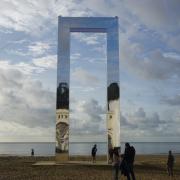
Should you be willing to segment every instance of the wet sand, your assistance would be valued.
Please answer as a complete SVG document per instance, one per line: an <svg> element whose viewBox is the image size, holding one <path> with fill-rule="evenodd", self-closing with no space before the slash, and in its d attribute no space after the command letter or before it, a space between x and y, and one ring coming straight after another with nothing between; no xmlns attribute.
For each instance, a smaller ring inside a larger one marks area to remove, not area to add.
<svg viewBox="0 0 180 180"><path fill-rule="evenodd" d="M85 165L87 166L80 165L48 166L33 166L33 164L39 161L54 161L55 157L18 157L0 156L0 180L112 180L112 166L91 166ZM167 180L171 178L167 175L166 166L166 162L167 156L147 155L145 156L136 156L135 165L135 173L138 180ZM175 174L173 179L180 180L180 155L175 155L176 162L174 170L174 174ZM126 178L122 176L121 180L125 180Z"/></svg>

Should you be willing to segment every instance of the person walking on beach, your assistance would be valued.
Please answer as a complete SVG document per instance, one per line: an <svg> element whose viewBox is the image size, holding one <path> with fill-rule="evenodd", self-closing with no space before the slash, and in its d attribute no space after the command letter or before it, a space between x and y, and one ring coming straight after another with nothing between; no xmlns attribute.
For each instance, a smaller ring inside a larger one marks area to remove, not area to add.
<svg viewBox="0 0 180 180"><path fill-rule="evenodd" d="M128 165L125 159L124 160L124 156L122 153L121 158L122 159L120 165L121 175L123 175L127 177L127 180L130 180L130 174Z"/></svg>
<svg viewBox="0 0 180 180"><path fill-rule="evenodd" d="M97 145L95 144L92 149L91 156L92 154L92 160L94 164L96 161L96 155L97 149Z"/></svg>
<svg viewBox="0 0 180 180"><path fill-rule="evenodd" d="M172 156L172 152L170 149L167 162L167 166L168 174L169 176L173 176L173 172L174 162L175 160L173 154Z"/></svg>
<svg viewBox="0 0 180 180"><path fill-rule="evenodd" d="M113 151L113 162L114 176L114 180L118 180L119 179L119 175L120 163L120 155L119 148L114 148Z"/></svg>
<svg viewBox="0 0 180 180"><path fill-rule="evenodd" d="M126 171L128 171L132 178L132 180L135 180L135 176L133 168L134 167L134 163L135 153L136 153L135 148L128 143L125 143L125 147L124 158L123 160L126 162L128 170ZM130 180L130 179L127 175L127 179Z"/></svg>
<svg viewBox="0 0 180 180"><path fill-rule="evenodd" d="M31 149L31 155L33 158L34 154L34 149Z"/></svg>
<svg viewBox="0 0 180 180"><path fill-rule="evenodd" d="M113 163L113 157L114 151L112 147L110 147L108 153L109 151L109 157L108 161L110 164Z"/></svg>

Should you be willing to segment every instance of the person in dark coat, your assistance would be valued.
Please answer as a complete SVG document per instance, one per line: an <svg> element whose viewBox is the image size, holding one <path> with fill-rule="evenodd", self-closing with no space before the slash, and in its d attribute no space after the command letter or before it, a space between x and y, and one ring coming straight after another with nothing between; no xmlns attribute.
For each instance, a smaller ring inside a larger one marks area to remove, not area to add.
<svg viewBox="0 0 180 180"><path fill-rule="evenodd" d="M127 177L127 180L130 180L130 173L129 175L130 171L129 173L129 168L127 163L125 159L124 160L124 156L122 153L121 157L121 161L120 165L121 175L123 175Z"/></svg>
<svg viewBox="0 0 180 180"><path fill-rule="evenodd" d="M95 144L92 149L91 156L92 154L92 160L94 164L96 161L96 155L97 149L97 145Z"/></svg>
<svg viewBox="0 0 180 180"><path fill-rule="evenodd" d="M172 156L172 152L170 149L167 162L167 166L168 174L169 176L173 176L173 172L174 162L175 160L173 154Z"/></svg>
<svg viewBox="0 0 180 180"><path fill-rule="evenodd" d="M128 143L126 143L125 146L124 158L123 159L127 165L128 170L130 175L132 178L132 180L135 180L135 176L133 168L134 168L134 164L135 152L135 148Z"/></svg>
<svg viewBox="0 0 180 180"><path fill-rule="evenodd" d="M33 158L34 154L34 149L31 149L31 155Z"/></svg>
<svg viewBox="0 0 180 180"><path fill-rule="evenodd" d="M111 163L113 163L113 157L114 151L112 147L110 147L109 150L109 158L108 162Z"/></svg>
<svg viewBox="0 0 180 180"><path fill-rule="evenodd" d="M119 148L114 148L113 151L113 162L114 176L114 180L118 180L119 179L119 175L120 163L120 155Z"/></svg>

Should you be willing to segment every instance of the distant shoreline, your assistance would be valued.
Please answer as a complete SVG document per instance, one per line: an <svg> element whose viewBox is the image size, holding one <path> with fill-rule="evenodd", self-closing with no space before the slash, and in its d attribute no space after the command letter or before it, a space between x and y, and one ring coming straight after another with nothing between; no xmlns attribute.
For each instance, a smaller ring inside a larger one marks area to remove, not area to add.
<svg viewBox="0 0 180 180"><path fill-rule="evenodd" d="M0 157L31 157L31 155L21 154L23 155L17 154L0 154ZM55 157L55 155L36 155L33 157Z"/></svg>
<svg viewBox="0 0 180 180"><path fill-rule="evenodd" d="M23 155L17 154L0 154L0 157L31 157L31 155L21 154ZM168 151L167 153L161 153L157 154L159 153L145 154L136 154L136 156L148 156L146 157L151 156L166 156L168 155ZM36 155L33 157L55 157L55 155ZM89 155L70 155L70 157L89 157ZM104 156L106 156L106 154L102 154L98 155L99 157ZM176 155L179 156L180 154L180 153L173 153L176 157Z"/></svg>
<svg viewBox="0 0 180 180"><path fill-rule="evenodd" d="M55 142L0 142L0 156L11 156L29 156L32 148L35 150L35 155L40 156L45 156L43 157L50 156L54 156L55 154ZM136 150L136 154L141 155L165 155L167 154L169 150L173 150L173 154L180 154L180 142L130 142L130 144L134 146ZM98 148L97 156L98 155L106 155L108 150L107 147L107 142L70 142L69 145L69 154L72 156L84 155L87 156L91 154L91 149L93 145L93 144L97 144ZM122 141L121 146L121 151L123 154L124 150L124 144Z"/></svg>
<svg viewBox="0 0 180 180"><path fill-rule="evenodd" d="M152 142L154 141L150 142L146 142L142 141L144 142L139 141L135 142L128 141L130 143L180 143L180 140L179 142L177 141L172 141L174 142L170 141L172 142L167 141L167 142L162 141L158 141ZM57 142L24 142L26 141L22 142L17 142L19 141L15 142L0 142L1 143L28 143L26 144L30 143L28 144L35 143L49 143L53 144ZM104 142L94 141L90 142L86 141L88 142L69 142L72 143L108 143L105 141L106 142L102 141ZM126 143L127 141L125 142L120 142L122 143Z"/></svg>

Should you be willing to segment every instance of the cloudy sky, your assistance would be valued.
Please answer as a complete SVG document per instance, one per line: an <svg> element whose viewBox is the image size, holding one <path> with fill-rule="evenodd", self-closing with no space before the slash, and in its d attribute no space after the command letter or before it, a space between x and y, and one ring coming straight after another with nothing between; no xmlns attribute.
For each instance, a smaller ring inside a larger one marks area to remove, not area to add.
<svg viewBox="0 0 180 180"><path fill-rule="evenodd" d="M121 141L177 141L180 134L180 0L133 0L51 0L47 1L43 0L0 0L0 47L0 141L55 141L55 109L56 87L57 41L58 15L67 16L119 16L120 70L121 102ZM73 33L71 40L71 89L70 93L71 101L72 113L77 111L82 114L87 114L85 118L74 117L71 128L72 132L76 135L85 134L89 139L93 139L95 135L100 140L105 130L104 108L105 110L105 89L104 91L106 76L106 35L102 34L83 34Z"/></svg>

